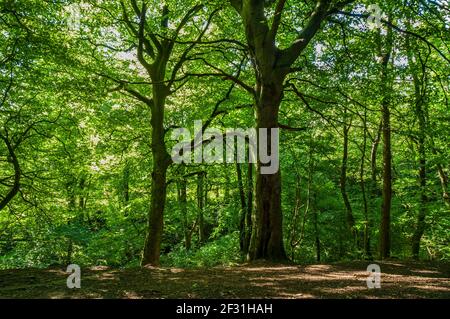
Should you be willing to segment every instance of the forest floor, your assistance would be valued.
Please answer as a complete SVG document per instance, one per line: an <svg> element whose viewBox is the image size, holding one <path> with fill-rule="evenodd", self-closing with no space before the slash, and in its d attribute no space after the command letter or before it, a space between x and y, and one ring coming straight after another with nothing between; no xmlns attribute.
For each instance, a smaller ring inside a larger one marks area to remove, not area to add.
<svg viewBox="0 0 450 319"><path fill-rule="evenodd" d="M261 262L230 267L218 267L201 269L149 268L118 269L103 267L81 268L81 289L68 289L66 285L67 273L61 268L40 269L0 270L0 298L450 298L450 264L405 262L377 262L381 268L381 289L368 289L366 282L367 274L366 269L370 262L357 261L344 263L305 265L292 265L270 264Z"/></svg>

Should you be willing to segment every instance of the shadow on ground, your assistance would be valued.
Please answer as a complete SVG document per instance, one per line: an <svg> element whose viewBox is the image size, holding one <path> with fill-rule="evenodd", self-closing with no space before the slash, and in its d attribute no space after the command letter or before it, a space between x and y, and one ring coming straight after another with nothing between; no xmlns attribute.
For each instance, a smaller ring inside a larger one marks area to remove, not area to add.
<svg viewBox="0 0 450 319"><path fill-rule="evenodd" d="M297 266L260 263L249 265L244 265L228 268L220 267L205 269L148 268L130 269L113 269L105 267L82 268L81 289L67 289L66 284L67 275L63 269L36 269L0 270L0 298L450 298L450 264L432 263L379 262L382 271L381 282L381 289L368 289L366 283L368 262L353 262L349 263L323 264Z"/></svg>

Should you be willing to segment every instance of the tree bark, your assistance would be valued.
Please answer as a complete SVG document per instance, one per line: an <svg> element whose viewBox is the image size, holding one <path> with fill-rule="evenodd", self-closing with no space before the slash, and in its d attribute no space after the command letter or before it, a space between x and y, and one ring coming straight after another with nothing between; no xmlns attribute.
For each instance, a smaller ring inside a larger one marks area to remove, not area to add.
<svg viewBox="0 0 450 319"><path fill-rule="evenodd" d="M316 257L316 261L319 262L321 261L321 246L319 228L318 214L317 207L316 208L314 204L313 206L313 215L314 235L315 239ZM315 203L316 198L316 194L314 194L313 197L313 203Z"/></svg>
<svg viewBox="0 0 450 319"><path fill-rule="evenodd" d="M441 164L437 164L437 168L440 182L442 190L442 197L446 205L450 206L450 196L448 190L448 178L444 171L444 170Z"/></svg>
<svg viewBox="0 0 450 319"><path fill-rule="evenodd" d="M249 253L249 260L261 259L265 259L281 261L287 259L283 243L282 217L281 202L281 175L280 170L273 174L262 174L261 169L263 165L258 155L258 160L256 176L256 210L255 219ZM257 119L258 141L260 140L259 131L260 128L267 129L267 150L272 151L271 139L272 129L278 127L278 112L282 97L282 87L281 83L268 85L261 83L261 97L257 100L256 107Z"/></svg>
<svg viewBox="0 0 450 319"><path fill-rule="evenodd" d="M191 229L189 228L188 221L187 195L187 181L185 176L183 176L185 171L183 165L180 173L181 173L182 177L178 182L178 202L179 200L181 210L183 227L185 246L186 250L191 250Z"/></svg>
<svg viewBox="0 0 450 319"><path fill-rule="evenodd" d="M164 112L165 102L167 95L167 89L163 84L153 85L153 101L151 125L152 127L152 146L151 146L153 158L152 184L151 189L151 206L148 218L148 231L144 247L143 255L141 263L143 265L151 264L152 265L159 265L160 255L160 248L163 230L164 208L165 207L167 182L166 180L167 170L171 162L171 158L166 149L164 138ZM163 76L158 79L164 79Z"/></svg>
<svg viewBox="0 0 450 319"><path fill-rule="evenodd" d="M377 158L378 150L381 139L383 125L383 121L381 118L376 134L375 138L372 142L371 151L371 198L373 199L377 197L381 194L378 184L378 179L377 177L378 173L377 162Z"/></svg>
<svg viewBox="0 0 450 319"><path fill-rule="evenodd" d="M252 224L253 202L253 165L252 163L248 163L247 178L247 205L246 214L245 229L244 248L244 252L247 253L249 249L252 231Z"/></svg>
<svg viewBox="0 0 450 319"><path fill-rule="evenodd" d="M282 15L286 1L282 0L277 3L272 24L270 26L265 11L266 5L271 4L264 1L242 0L229 0L231 4L241 16L255 74L256 81L254 89L250 86L243 84L242 81L237 82L253 95L255 103L256 123L258 128L270 129L278 127L278 114L283 95L283 83L285 78L291 71L291 67L301 54L321 27L322 22L330 12L332 0L318 0L314 9L308 18L303 29L288 48L280 49L276 46L276 36L282 19ZM279 169L275 174L265 175L261 174L261 162L258 157L255 195L256 209L252 232L252 237L248 256L250 260L260 259L279 260L286 260L287 258L283 244L282 216L281 203L281 174ZM267 149L270 150L270 137L269 135Z"/></svg>
<svg viewBox="0 0 450 319"><path fill-rule="evenodd" d="M416 226L412 238L412 243L411 252L414 259L419 259L420 245L421 239L425 230L425 218L427 214L427 203L428 199L426 194L427 174L426 166L427 162L426 149L426 133L427 127L424 106L424 96L426 88L426 74L425 65L422 65L422 73L423 75L420 80L414 54L413 53L410 46L410 40L408 36L407 41L408 61L411 71L414 87L414 112L418 122L418 140L419 166L420 203L417 217Z"/></svg>
<svg viewBox="0 0 450 319"><path fill-rule="evenodd" d="M390 235L391 217L392 187L392 161L391 138L391 123L390 102L391 104L390 93L391 87L388 83L390 82L389 72L388 68L391 55L393 41L392 36L392 29L388 28L386 39L386 46L384 54L380 48L380 51L382 60L381 71L381 86L383 95L381 111L382 115L383 159L383 179L382 200L381 215L380 238L380 256L382 259L390 257L391 245L391 233Z"/></svg>
<svg viewBox="0 0 450 319"><path fill-rule="evenodd" d="M205 191L204 182L205 174L202 172L197 175L197 201L199 213L198 214L198 222L199 240L200 245L206 241L205 234L206 236L205 229L204 217Z"/></svg>
<svg viewBox="0 0 450 319"><path fill-rule="evenodd" d="M340 183L340 187L345 207L346 213L346 218L348 227L353 238L355 238L356 233L355 232L355 221L350 201L349 200L346 188L347 180L347 175L348 153L348 137L351 126L344 123L343 132L343 150L341 170ZM346 115L346 109L345 112Z"/></svg>
<svg viewBox="0 0 450 319"><path fill-rule="evenodd" d="M117 81L122 89L140 101L145 103L151 110L151 120L152 136L151 147L153 162L152 173L151 202L148 220L148 227L141 264L159 265L160 255L160 247L162 235L167 182L166 177L168 167L173 163L166 147L164 138L165 136L164 123L165 103L168 96L173 93L173 87L180 70L188 59L190 53L206 32L211 22L212 15L205 26L199 33L195 43L187 45L179 56L174 57L173 52L180 33L193 16L202 9L204 5L195 5L187 11L185 15L180 19L174 32L169 36L169 9L167 4L162 5L162 14L157 21L153 21L152 25L160 22L162 37L157 36L146 19L147 5L144 0L140 10L136 1L130 2L134 18L130 18L124 2L120 1L122 12L123 21L128 30L137 42L137 60L146 71L151 80L152 98L147 97L131 87L124 81ZM169 59L174 62L170 71L168 67Z"/></svg>
<svg viewBox="0 0 450 319"><path fill-rule="evenodd" d="M444 202L447 206L450 206L450 196L448 190L448 177L444 170L443 166L441 163L437 163L436 166L437 172L439 177L439 181L441 186L442 192L442 198ZM433 136L430 136L429 139L431 144L431 148L432 154L436 156L438 154L434 141Z"/></svg>
<svg viewBox="0 0 450 319"><path fill-rule="evenodd" d="M372 255L370 241L370 224L368 204L367 196L366 192L365 171L366 150L367 146L367 108L364 112L363 129L363 145L360 166L360 185L363 202L364 226L364 247L366 258L372 259Z"/></svg>
<svg viewBox="0 0 450 319"><path fill-rule="evenodd" d="M241 252L245 253L245 237L246 229L245 225L246 221L246 213L247 209L243 182L242 175L242 171L241 164L236 162L237 178L238 188L240 203L240 221L239 225L240 237L240 248Z"/></svg>
<svg viewBox="0 0 450 319"><path fill-rule="evenodd" d="M125 205L127 205L129 201L130 197L129 186L130 168L128 163L125 163L125 166L123 172L123 186L122 184L123 190L123 200Z"/></svg>

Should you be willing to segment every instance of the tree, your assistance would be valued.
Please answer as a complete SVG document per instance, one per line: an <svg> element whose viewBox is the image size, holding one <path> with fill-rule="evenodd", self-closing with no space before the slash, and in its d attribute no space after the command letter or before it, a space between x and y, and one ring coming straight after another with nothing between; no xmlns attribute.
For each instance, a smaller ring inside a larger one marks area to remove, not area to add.
<svg viewBox="0 0 450 319"><path fill-rule="evenodd" d="M269 130L267 141L267 150L274 150L271 144L272 138L272 129L279 127L278 118L280 106L284 95L284 80L288 74L297 71L293 66L295 62L321 27L323 21L327 19L331 14L352 1L332 3L333 1L324 0L316 1L314 9L308 18L304 28L295 39L287 48L281 49L277 46L276 41L286 3L286 0L279 0L276 4L272 22L270 25L265 9L274 3L261 0L229 0L231 4L241 17L252 62L256 82L254 86L244 85L254 99L256 123L257 129L263 128ZM281 199L281 173L263 175L260 170L264 166L258 158L258 168L256 174L256 214L249 254L251 260L263 258L274 260L280 260L287 259L283 243Z"/></svg>

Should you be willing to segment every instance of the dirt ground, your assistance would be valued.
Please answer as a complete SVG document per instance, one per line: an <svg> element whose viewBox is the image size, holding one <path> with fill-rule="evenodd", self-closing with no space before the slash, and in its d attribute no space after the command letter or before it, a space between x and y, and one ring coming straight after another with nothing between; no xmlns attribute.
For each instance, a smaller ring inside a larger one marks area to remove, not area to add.
<svg viewBox="0 0 450 319"><path fill-rule="evenodd" d="M178 269L170 268L114 269L103 267L81 268L81 289L68 289L66 285L67 274L64 269L36 269L0 270L0 298L446 298L450 298L450 264L432 263L380 262L381 272L381 289L368 289L366 283L368 262L361 262L307 265L282 265L261 263L231 267L218 267L207 269Z"/></svg>

